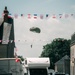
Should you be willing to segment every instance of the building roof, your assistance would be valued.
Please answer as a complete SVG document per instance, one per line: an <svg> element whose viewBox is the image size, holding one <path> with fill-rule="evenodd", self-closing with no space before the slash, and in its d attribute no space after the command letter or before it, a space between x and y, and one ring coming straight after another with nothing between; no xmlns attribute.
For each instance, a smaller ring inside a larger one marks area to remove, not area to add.
<svg viewBox="0 0 75 75"><path fill-rule="evenodd" d="M69 57L70 56L66 55L65 56L60 59L60 60L55 63L55 65L58 64L64 64L64 60L67 59L69 59Z"/></svg>

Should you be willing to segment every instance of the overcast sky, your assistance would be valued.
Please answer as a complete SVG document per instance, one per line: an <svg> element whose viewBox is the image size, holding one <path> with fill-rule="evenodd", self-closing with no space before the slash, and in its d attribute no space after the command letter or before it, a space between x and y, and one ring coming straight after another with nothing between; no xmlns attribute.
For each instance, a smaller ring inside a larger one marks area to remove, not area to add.
<svg viewBox="0 0 75 75"><path fill-rule="evenodd" d="M5 6L7 6L9 11L12 15L17 14L20 16L16 19L14 17L14 21L15 37L17 50L17 54L20 55L22 55L24 57L36 57L40 56L41 53L43 49L43 45L46 45L47 43L51 43L52 40L56 38L60 38L71 39L71 35L75 32L75 16L74 18L75 14L75 0L17 0L19 1L15 0L0 0L0 17L3 11ZM41 29L41 33L37 33L31 32L28 30L32 27L39 27ZM50 14L50 16L47 20L45 17L41 20L39 17L40 14L44 14L42 15L46 16L46 14ZM27 18L27 14L32 14L32 18L30 19ZM37 19L35 19L33 18L33 14L37 14ZM52 18L52 14L55 14L57 17L54 19ZM68 14L70 15L68 18L63 17L65 16L63 15ZM61 19L59 18L59 14L63 14ZM24 17L22 17L19 15L24 14ZM72 17L70 14L74 14L74 16ZM32 44L32 49L31 47Z"/></svg>

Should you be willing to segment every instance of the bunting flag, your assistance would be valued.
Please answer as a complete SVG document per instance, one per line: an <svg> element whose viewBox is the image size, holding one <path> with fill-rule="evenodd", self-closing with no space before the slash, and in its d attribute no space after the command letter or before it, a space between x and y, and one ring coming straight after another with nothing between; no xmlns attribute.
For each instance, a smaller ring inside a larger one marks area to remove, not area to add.
<svg viewBox="0 0 75 75"><path fill-rule="evenodd" d="M57 15L53 14L52 18L56 18L56 16Z"/></svg>
<svg viewBox="0 0 75 75"><path fill-rule="evenodd" d="M43 19L43 15L41 13L40 18L41 19Z"/></svg>
<svg viewBox="0 0 75 75"><path fill-rule="evenodd" d="M62 18L62 14L59 14L59 18Z"/></svg>
<svg viewBox="0 0 75 75"><path fill-rule="evenodd" d="M29 40L17 40L15 41L15 40L0 40L0 42L10 42L10 43L13 43L13 42L26 42L29 41ZM48 41L48 40L38 40L38 41ZM33 39L32 41L34 41ZM34 40L37 41L37 40ZM30 40L31 41L31 40Z"/></svg>
<svg viewBox="0 0 75 75"><path fill-rule="evenodd" d="M28 14L28 19L31 19L31 14Z"/></svg>
<svg viewBox="0 0 75 75"><path fill-rule="evenodd" d="M40 20L41 19L47 18L46 19L50 17L51 15L53 19L54 18L64 18L62 17L66 18L73 17L75 18L75 14L58 14L58 16L55 14L50 14L52 15L48 14L45 14L47 15L40 14L39 18L40 16ZM33 18L36 19L37 19L37 14L33 14ZM14 18L16 18L17 19L19 15L17 14L14 14ZM29 19L31 19L31 14L28 14L27 17ZM9 15L8 13L8 17L11 18L12 16L11 12ZM24 14L22 14L19 16L24 17L25 17ZM4 16L4 13L1 15ZM49 17L49 15L50 15L50 16Z"/></svg>
<svg viewBox="0 0 75 75"><path fill-rule="evenodd" d="M46 18L50 17L49 16L49 14L46 14Z"/></svg>
<svg viewBox="0 0 75 75"><path fill-rule="evenodd" d="M70 16L67 14L65 14L65 18L68 18Z"/></svg>
<svg viewBox="0 0 75 75"><path fill-rule="evenodd" d="M24 17L24 14L21 14L21 17Z"/></svg>
<svg viewBox="0 0 75 75"><path fill-rule="evenodd" d="M37 14L34 14L34 19L37 19Z"/></svg>
<svg viewBox="0 0 75 75"><path fill-rule="evenodd" d="M13 16L17 19L18 18L18 14L16 14Z"/></svg>

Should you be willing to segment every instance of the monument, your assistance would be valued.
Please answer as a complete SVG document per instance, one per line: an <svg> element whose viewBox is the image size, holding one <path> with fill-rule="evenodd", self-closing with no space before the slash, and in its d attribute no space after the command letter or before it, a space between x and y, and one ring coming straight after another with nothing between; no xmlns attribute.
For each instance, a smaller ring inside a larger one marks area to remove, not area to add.
<svg viewBox="0 0 75 75"><path fill-rule="evenodd" d="M14 29L13 18L8 16L9 14L9 10L8 12L6 5L5 8L3 12L3 14L4 14L2 19L4 19L2 21L4 22L0 23L0 58L13 58L14 56L14 50L15 44L14 39L15 41L14 36Z"/></svg>

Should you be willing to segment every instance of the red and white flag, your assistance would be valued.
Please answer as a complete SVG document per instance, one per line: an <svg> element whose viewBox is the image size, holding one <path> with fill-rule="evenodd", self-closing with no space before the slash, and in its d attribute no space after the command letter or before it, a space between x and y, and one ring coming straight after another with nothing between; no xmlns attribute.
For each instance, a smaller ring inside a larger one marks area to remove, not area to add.
<svg viewBox="0 0 75 75"><path fill-rule="evenodd" d="M34 19L37 19L37 14L34 14Z"/></svg>
<svg viewBox="0 0 75 75"><path fill-rule="evenodd" d="M28 14L28 19L31 19L31 14Z"/></svg>

